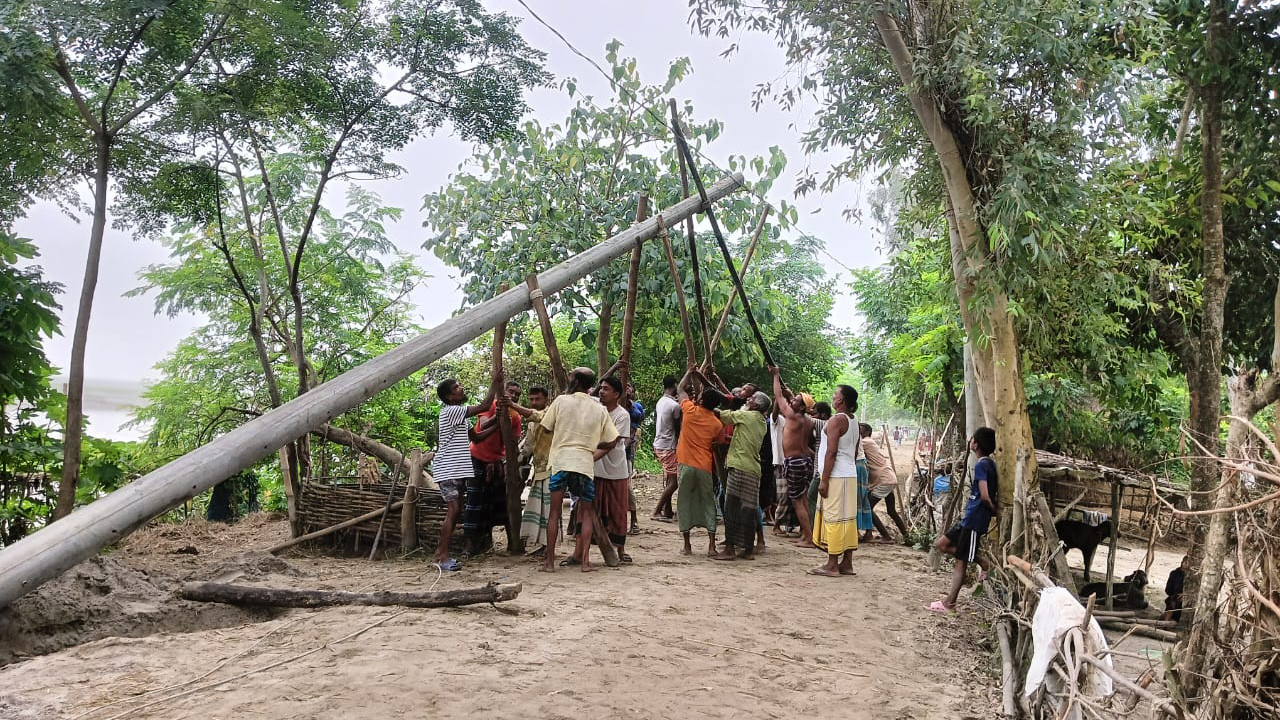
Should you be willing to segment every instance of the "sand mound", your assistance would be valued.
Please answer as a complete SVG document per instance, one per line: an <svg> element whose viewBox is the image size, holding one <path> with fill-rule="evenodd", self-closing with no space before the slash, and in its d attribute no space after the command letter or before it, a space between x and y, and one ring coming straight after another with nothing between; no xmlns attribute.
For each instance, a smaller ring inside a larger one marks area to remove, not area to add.
<svg viewBox="0 0 1280 720"><path fill-rule="evenodd" d="M87 560L0 611L0 666L28 656L44 654L105 637L140 637L160 633L180 633L257 622L275 617L276 612L184 601L174 595L183 579L140 568L112 556L100 556ZM226 561L218 568L218 576L230 579L260 579L275 575L298 575L297 571L282 560L259 552L247 552Z"/></svg>

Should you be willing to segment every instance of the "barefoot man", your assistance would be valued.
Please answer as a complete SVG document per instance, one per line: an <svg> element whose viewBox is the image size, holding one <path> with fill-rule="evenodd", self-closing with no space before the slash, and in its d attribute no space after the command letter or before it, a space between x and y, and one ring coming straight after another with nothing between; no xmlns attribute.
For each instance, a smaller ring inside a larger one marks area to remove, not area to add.
<svg viewBox="0 0 1280 720"><path fill-rule="evenodd" d="M683 416L681 433L677 445L678 483L677 503L679 526L683 536L682 554L692 555L690 532L697 527L706 528L709 537L708 556L713 557L718 554L715 539L717 509L714 488L714 459L712 445L720 435L723 425L714 412L721 404L724 396L700 375L695 367L691 366L680 383L678 396ZM703 380L704 389L697 404L691 400L692 378L696 376Z"/></svg>
<svg viewBox="0 0 1280 720"><path fill-rule="evenodd" d="M814 461L810 441L813 424L807 413L807 408L802 398L795 396L783 385L779 368L772 366L769 370L773 377L774 393L785 422L782 433L783 468L787 481L787 499L791 504L800 526L801 535L796 544L804 549L818 547L812 542L813 529L807 504L806 494L814 472Z"/></svg>
<svg viewBox="0 0 1280 720"><path fill-rule="evenodd" d="M767 430L765 417L772 401L763 392L755 391L741 410L725 410L718 413L721 422L734 428L726 459L727 474L724 507L724 516L726 544L724 550L715 555L713 559L730 561L737 558L736 549L741 549L743 559L754 560L754 542L759 525L759 488L761 477L760 449Z"/></svg>
<svg viewBox="0 0 1280 720"><path fill-rule="evenodd" d="M495 397L494 389L502 376L500 369L495 369L489 393L478 405L466 406L467 394L456 378L447 378L438 384L436 392L443 405L439 413L437 451L432 463L432 471L447 507L433 560L442 570L457 570L461 568L457 560L448 557L450 541L462 510L461 494L474 474L470 446L468 419L478 415L491 407Z"/></svg>
<svg viewBox="0 0 1280 720"><path fill-rule="evenodd" d="M557 397L544 413L512 404L511 408L524 417L540 424L545 431L552 433L549 457L551 504L548 525L552 528L559 528L566 489L575 497L580 507L581 529L575 537L575 550L572 558L577 560L583 572L590 572L590 546L593 530L594 475L595 461L603 457L616 446L620 436L607 410L594 398L586 394L595 384L595 372L585 367L574 368L570 376L570 392ZM543 572L555 572L556 533L548 533Z"/></svg>
<svg viewBox="0 0 1280 720"><path fill-rule="evenodd" d="M849 385L839 385L833 397L834 416L826 423L819 451L824 458L819 490L818 510L814 530L814 542L827 548L827 564L809 570L809 574L831 576L856 574L852 568L852 551L858 547L858 486L856 460L859 437L856 419L857 392Z"/></svg>

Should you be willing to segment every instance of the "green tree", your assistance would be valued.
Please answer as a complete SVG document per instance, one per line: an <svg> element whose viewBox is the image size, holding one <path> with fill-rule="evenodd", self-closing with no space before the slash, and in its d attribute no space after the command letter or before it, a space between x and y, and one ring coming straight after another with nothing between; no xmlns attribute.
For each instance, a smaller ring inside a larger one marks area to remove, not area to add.
<svg viewBox="0 0 1280 720"><path fill-rule="evenodd" d="M526 122L519 138L481 150L452 177L446 187L423 198L430 234L423 246L463 272L466 302L492 297L502 283L521 284L525 277L594 245L634 222L639 194L647 195L658 209L672 205L682 197L675 147L664 119L664 99L690 71L687 59L674 60L662 85L645 85L637 74L635 60L620 57L616 40L606 47L612 70L614 96L604 108L593 98L579 96L573 79L561 85L577 102L562 123ZM755 312L783 354L778 361L803 367L806 374L825 376L833 371L826 361L836 355L826 322L831 306L831 290L814 258L816 239L782 237L795 218L795 210L786 204L764 230L746 279ZM647 385L684 366L675 291L663 245L653 241L642 248L634 343L633 372L653 373L639 378ZM552 313L572 323L568 342L595 348L593 365L604 371L619 350L617 317L623 309L627 286L627 264L620 260L548 301ZM713 324L731 295L728 272L710 234L697 235L705 301ZM742 319L733 314L716 362L720 367L740 369L763 380L760 356ZM751 232L760 210L747 194L737 194L716 207L722 225L731 236ZM730 159L731 169L748 169L760 175L755 187L764 193L786 164L782 152L773 147L767 157ZM687 137L696 148L712 142L722 131L722 122L695 120L691 105L682 110ZM681 282L692 304L691 270L678 228L672 228ZM741 259L747 242L738 239L732 250ZM525 328L516 327L517 338L529 343ZM712 177L720 171L701 166L702 175Z"/></svg>

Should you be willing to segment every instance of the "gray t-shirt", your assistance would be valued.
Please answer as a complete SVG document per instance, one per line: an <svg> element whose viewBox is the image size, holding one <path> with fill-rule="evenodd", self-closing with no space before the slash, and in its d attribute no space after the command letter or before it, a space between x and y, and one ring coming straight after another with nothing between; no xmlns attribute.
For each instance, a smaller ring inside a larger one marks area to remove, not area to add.
<svg viewBox="0 0 1280 720"><path fill-rule="evenodd" d="M664 393L657 403L655 411L656 417L656 429L653 444L654 450L675 450L677 445L676 426L681 413L679 403L672 397Z"/></svg>

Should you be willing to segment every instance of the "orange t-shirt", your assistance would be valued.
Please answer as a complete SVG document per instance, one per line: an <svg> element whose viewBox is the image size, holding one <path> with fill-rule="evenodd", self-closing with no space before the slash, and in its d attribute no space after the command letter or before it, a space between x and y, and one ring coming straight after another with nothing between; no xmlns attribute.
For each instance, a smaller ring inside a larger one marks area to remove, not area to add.
<svg viewBox="0 0 1280 720"><path fill-rule="evenodd" d="M676 458L678 463L713 473L713 462L712 445L719 437L723 426L717 415L690 400L686 399L681 402L683 416L679 440L676 451Z"/></svg>

